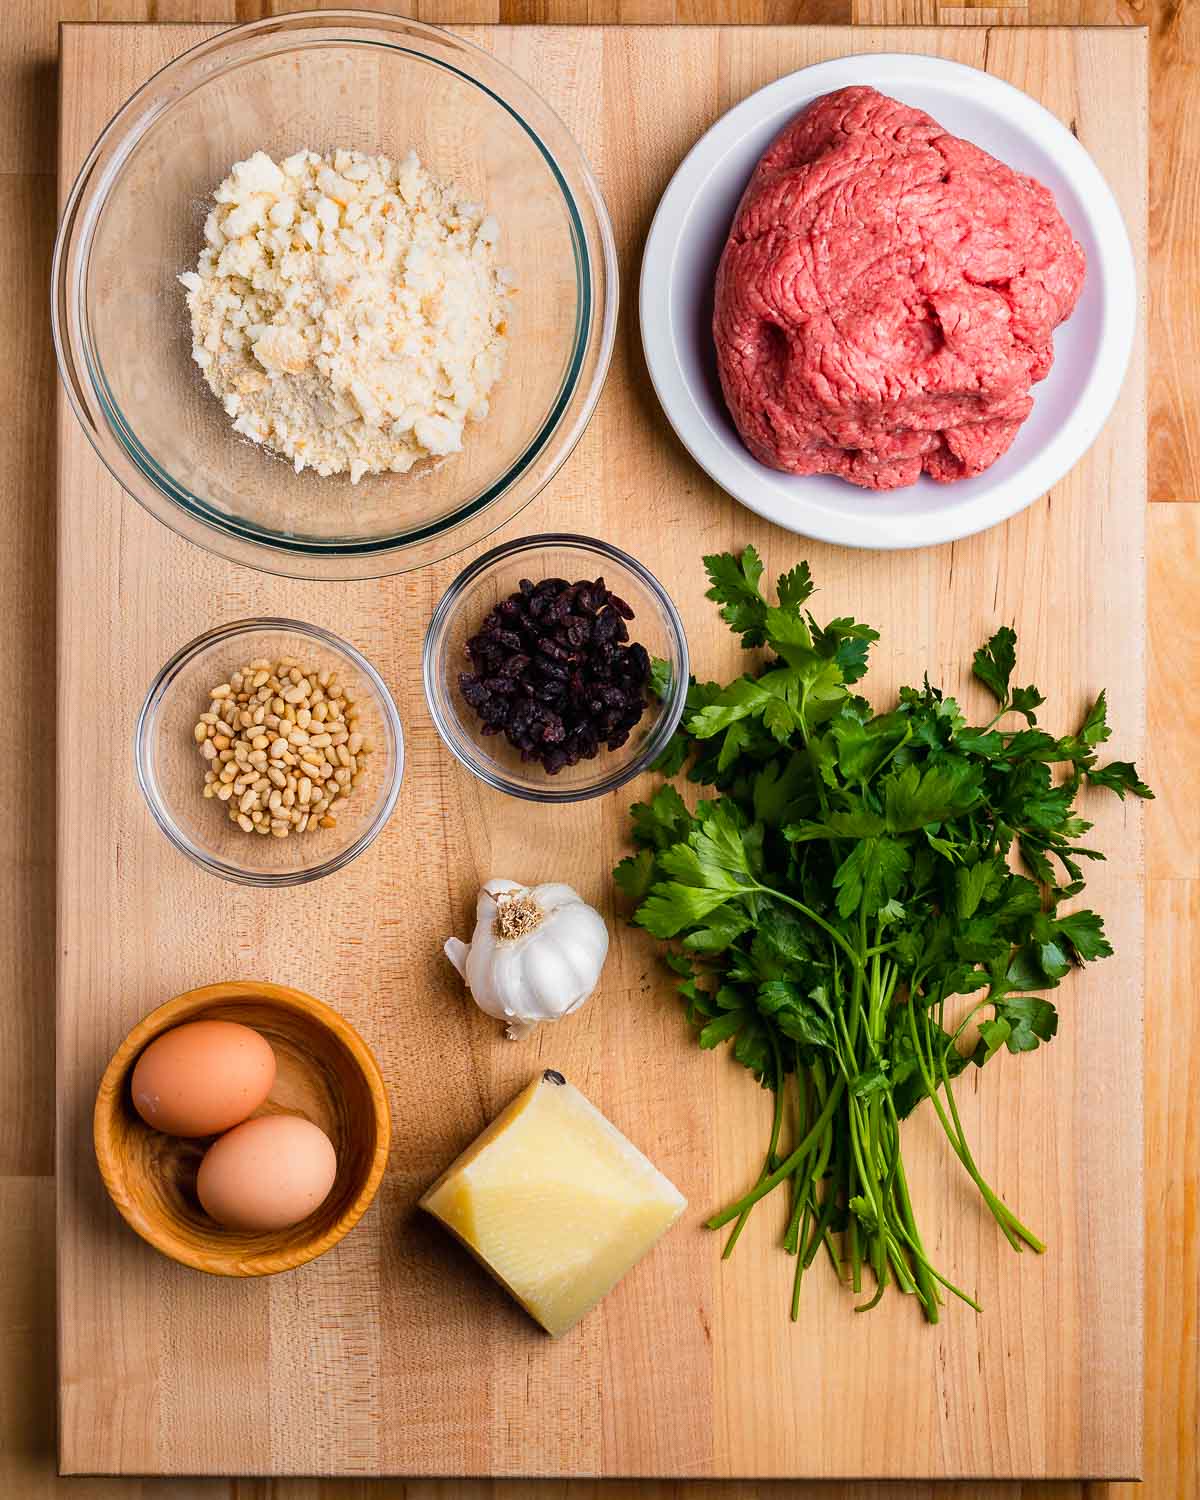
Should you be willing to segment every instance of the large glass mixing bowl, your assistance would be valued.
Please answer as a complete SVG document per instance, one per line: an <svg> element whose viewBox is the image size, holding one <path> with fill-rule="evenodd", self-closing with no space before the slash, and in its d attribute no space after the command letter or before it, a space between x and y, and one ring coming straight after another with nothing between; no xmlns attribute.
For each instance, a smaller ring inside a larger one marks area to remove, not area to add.
<svg viewBox="0 0 1200 1500"><path fill-rule="evenodd" d="M102 460L126 491L174 531L230 560L288 576L327 580L378 576L418 567L469 546L515 515L557 471L582 433L598 398L611 353L616 320L617 276L612 224L579 146L553 110L509 69L473 45L441 30L403 18L349 11L296 14L235 28L193 48L156 74L117 113L88 156L67 204L55 249L52 288L54 334L61 372L74 409ZM236 162L261 149L278 159L303 147L325 152L339 145L400 158L411 146L431 171L487 205L501 226L500 260L517 282L507 363L485 420L467 425L462 452L401 474L319 477L238 436L191 358L191 326L178 273L195 267L211 193Z"/></svg>

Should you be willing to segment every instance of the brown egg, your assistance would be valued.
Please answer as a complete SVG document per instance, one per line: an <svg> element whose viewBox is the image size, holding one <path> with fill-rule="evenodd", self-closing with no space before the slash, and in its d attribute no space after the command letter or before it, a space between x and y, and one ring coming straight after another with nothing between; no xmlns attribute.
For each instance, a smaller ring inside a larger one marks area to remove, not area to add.
<svg viewBox="0 0 1200 1500"><path fill-rule="evenodd" d="M171 1135L195 1137L221 1133L247 1119L265 1100L275 1080L276 1060L271 1046L258 1032L241 1024L220 1020L202 1020L175 1027L153 1041L139 1057L133 1072L131 1089L134 1106L149 1126Z"/></svg>
<svg viewBox="0 0 1200 1500"><path fill-rule="evenodd" d="M253 1233L290 1227L305 1218L325 1200L334 1184L337 1168L336 1152L325 1133L305 1118L288 1115L268 1115L249 1120L225 1134L211 1146L201 1162L197 1182L198 1197L207 1213L225 1227Z"/></svg>

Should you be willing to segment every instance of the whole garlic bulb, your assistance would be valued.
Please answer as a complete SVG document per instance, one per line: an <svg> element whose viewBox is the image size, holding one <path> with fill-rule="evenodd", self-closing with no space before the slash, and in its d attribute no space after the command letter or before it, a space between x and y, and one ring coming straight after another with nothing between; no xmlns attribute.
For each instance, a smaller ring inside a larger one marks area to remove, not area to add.
<svg viewBox="0 0 1200 1500"><path fill-rule="evenodd" d="M541 1022L557 1019L580 1007L596 987L608 951L609 937L603 918L567 884L549 883L529 888L508 880L494 879L485 882L478 895L476 925L469 946L452 936L443 949L464 980L482 1011L507 1023L506 1033L511 1040L525 1035Z"/></svg>

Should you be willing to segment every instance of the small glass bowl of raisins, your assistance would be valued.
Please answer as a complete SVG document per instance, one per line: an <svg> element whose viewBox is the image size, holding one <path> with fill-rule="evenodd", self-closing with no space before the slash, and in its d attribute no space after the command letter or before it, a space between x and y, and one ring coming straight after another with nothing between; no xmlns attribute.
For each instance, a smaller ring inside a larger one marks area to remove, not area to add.
<svg viewBox="0 0 1200 1500"><path fill-rule="evenodd" d="M686 638L680 614L660 583L641 563L607 542L569 534L545 534L516 539L485 553L458 576L438 605L426 635L423 658L424 686L434 723L453 756L488 785L529 801L574 802L613 791L650 766L666 747L683 714L690 671Z"/></svg>

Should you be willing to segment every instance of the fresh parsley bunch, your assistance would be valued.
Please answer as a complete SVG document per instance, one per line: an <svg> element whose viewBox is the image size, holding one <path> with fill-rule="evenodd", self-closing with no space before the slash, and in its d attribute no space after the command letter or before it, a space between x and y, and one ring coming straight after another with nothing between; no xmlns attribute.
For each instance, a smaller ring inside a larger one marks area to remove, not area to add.
<svg viewBox="0 0 1200 1500"><path fill-rule="evenodd" d="M955 1153L1013 1247L1044 1248L981 1177L964 1134L950 1081L968 1065L983 1066L999 1049L1030 1051L1055 1036L1058 1012L1046 995L1077 966L1112 953L1098 914L1059 907L1084 889L1083 862L1104 857L1080 842L1091 826L1073 810L1082 782L1141 797L1153 796L1129 762L1098 763L1097 748L1110 736L1102 692L1075 733L1058 739L1036 725L1042 694L1013 684L1016 635L1004 627L974 656L973 671L999 702L989 724L970 727L955 701L929 685L901 689L896 707L880 715L855 691L878 633L846 617L821 627L805 607L814 587L806 562L780 577L774 606L760 592L761 560L750 548L705 558L712 598L746 650L765 649L758 668L726 686L692 681L683 724L658 766L718 790L691 811L670 782L631 812L637 852L617 866L615 881L636 906L634 920L658 938L676 940L668 957L702 1048L730 1041L735 1055L776 1097L768 1149L755 1187L708 1222L713 1229L731 1223L728 1256L756 1202L786 1182L791 1199L783 1247L797 1258L791 1313L797 1316L801 1277L823 1247L858 1293L866 1266L874 1280L873 1307L890 1282L917 1296L929 1321L937 1321L941 1287L978 1306L930 1264L915 1221L901 1153L901 1120L928 1097ZM794 1119L790 1149L781 1146L787 1114Z"/></svg>

